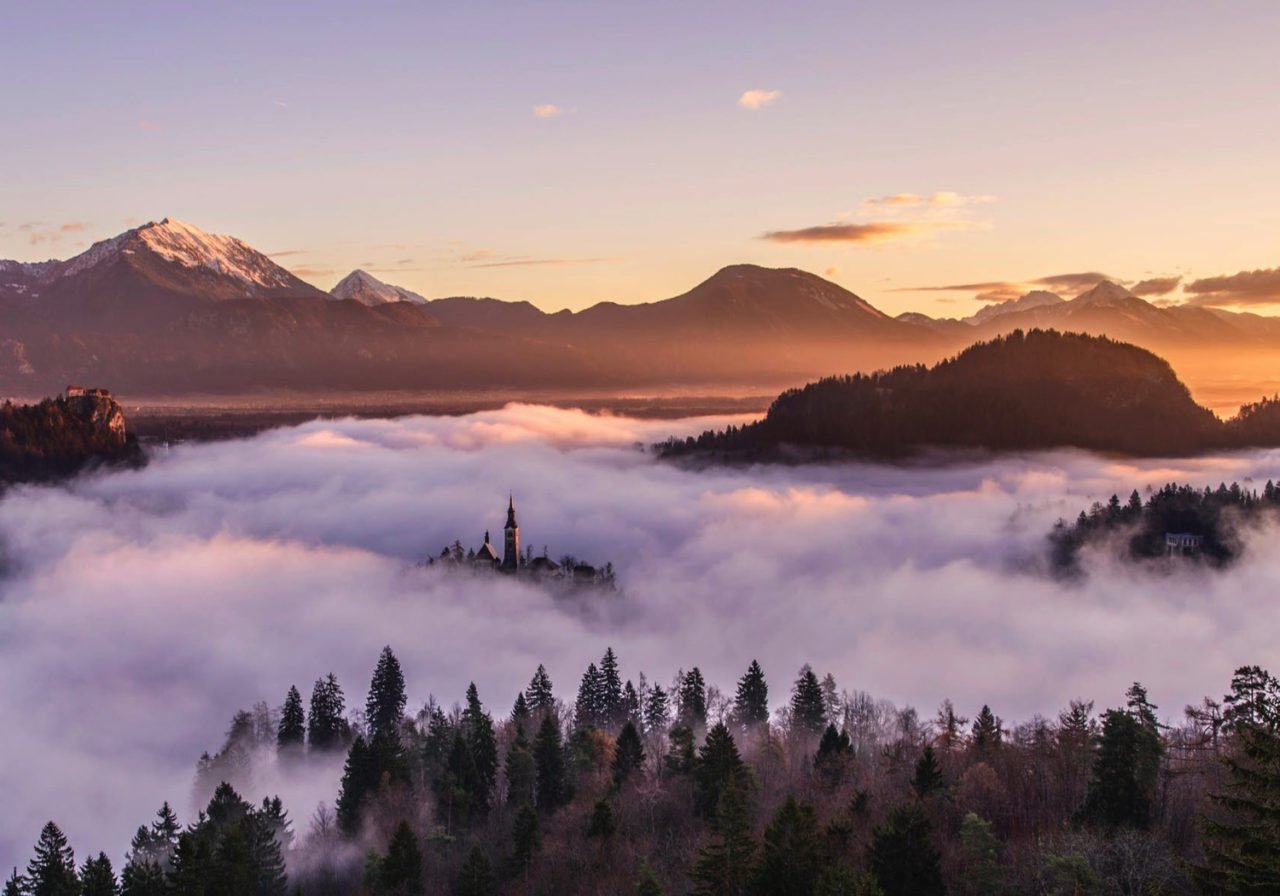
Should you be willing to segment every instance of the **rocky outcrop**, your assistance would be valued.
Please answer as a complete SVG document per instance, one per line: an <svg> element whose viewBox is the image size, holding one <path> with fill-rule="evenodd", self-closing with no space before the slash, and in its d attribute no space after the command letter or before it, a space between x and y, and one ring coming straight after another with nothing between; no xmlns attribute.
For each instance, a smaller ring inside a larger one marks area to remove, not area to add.
<svg viewBox="0 0 1280 896"><path fill-rule="evenodd" d="M0 486L18 482L49 481L73 475L96 464L132 464L140 462L142 456L137 441L128 431L122 407L107 390L70 386L63 395L31 405L18 405L8 402L0 405Z"/></svg>

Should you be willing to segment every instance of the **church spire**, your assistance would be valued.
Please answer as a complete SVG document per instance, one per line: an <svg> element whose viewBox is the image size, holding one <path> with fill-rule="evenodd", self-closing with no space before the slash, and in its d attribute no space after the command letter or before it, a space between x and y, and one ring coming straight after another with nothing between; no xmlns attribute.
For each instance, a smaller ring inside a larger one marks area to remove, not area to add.
<svg viewBox="0 0 1280 896"><path fill-rule="evenodd" d="M508 511L504 534L504 551L501 568L510 572L515 572L519 565L519 530L515 515L513 495L509 495Z"/></svg>
<svg viewBox="0 0 1280 896"><path fill-rule="evenodd" d="M515 515L514 506L513 495L509 493L509 504L507 517L506 528L516 528L517 524Z"/></svg>

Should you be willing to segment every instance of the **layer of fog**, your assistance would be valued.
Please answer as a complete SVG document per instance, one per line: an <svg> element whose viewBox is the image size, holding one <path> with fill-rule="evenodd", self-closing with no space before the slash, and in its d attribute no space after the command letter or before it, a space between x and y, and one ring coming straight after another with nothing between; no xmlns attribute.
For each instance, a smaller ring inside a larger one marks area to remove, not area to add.
<svg viewBox="0 0 1280 896"><path fill-rule="evenodd" d="M166 798L189 820L193 764L202 751L217 749L231 714L262 699L278 706L291 683L307 694L314 679L333 670L358 708L380 647L392 644L406 671L412 709L432 694L448 705L474 680L493 711L502 715L539 662L547 664L560 696L572 698L581 670L612 644L626 673L666 682L677 668L699 664L710 681L728 690L752 658L761 660L778 704L804 661L855 688L930 712L946 696L969 716L984 702L1009 721L1055 712L1076 696L1118 705L1129 682L1142 679L1168 718L1205 694L1222 694L1233 668L1248 661L1276 667L1273 602L1280 566L1268 531L1253 535L1245 560L1226 573L1159 573L1093 555L1084 584L1061 584L1042 574L1044 536L1053 522L1117 491L1169 482L1265 481L1280 465L1276 452L1141 464L1068 453L913 467L849 465L689 471L657 462L636 445L703 428L709 421L641 421L520 405L465 417L319 422L235 442L183 446L158 453L146 469L87 477L65 488L22 488L0 501L0 755L0 868L24 862L44 820L58 819L80 851L104 849L119 860L131 833ZM616 597L561 597L506 579L446 575L414 564L456 538L478 547L487 528L499 541L508 492L514 492L525 544L616 565L622 589ZM335 797L337 769L322 780L261 782L281 794L301 826L318 801Z"/></svg>

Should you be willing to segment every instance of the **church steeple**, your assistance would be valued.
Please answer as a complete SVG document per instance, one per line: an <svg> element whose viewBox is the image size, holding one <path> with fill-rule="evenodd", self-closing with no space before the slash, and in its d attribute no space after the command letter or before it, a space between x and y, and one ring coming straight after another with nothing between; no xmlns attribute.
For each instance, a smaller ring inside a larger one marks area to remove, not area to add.
<svg viewBox="0 0 1280 896"><path fill-rule="evenodd" d="M504 552L501 567L504 571L515 572L519 564L519 528L515 516L513 495L509 495L509 503L504 535Z"/></svg>

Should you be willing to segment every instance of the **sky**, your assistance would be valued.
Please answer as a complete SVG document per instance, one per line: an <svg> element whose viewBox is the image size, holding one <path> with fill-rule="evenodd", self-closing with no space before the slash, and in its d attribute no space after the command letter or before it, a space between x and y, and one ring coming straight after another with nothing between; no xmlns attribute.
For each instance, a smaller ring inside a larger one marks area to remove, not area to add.
<svg viewBox="0 0 1280 896"><path fill-rule="evenodd" d="M1225 6L1185 0L1027 2L589 3L33 3L0 0L7 36L0 60L0 167L7 175L0 207L0 257L27 261L69 256L128 227L169 216L243 239L325 290L356 266L428 296L483 295L530 300L547 309L669 298L734 262L800 267L829 277L886 310L963 316L1006 288L917 291L918 287L1027 284L1055 275L1097 271L1146 289L1149 297L1175 301L1212 295L1227 306L1269 310L1279 301L1280 146L1280 6L1271 0L1237 0Z"/></svg>
<svg viewBox="0 0 1280 896"><path fill-rule="evenodd" d="M0 504L0 716L23 723L0 726L0 868L24 864L41 825L52 817L66 830L79 856L105 849L119 867L131 833L166 799L189 821L195 758L219 747L233 713L261 701L278 708L291 684L304 691L328 672L336 673L352 709L362 708L377 653L390 644L404 668L411 713L432 697L450 707L473 680L490 711L503 716L540 662L546 664L560 698L571 701L584 668L613 646L625 676L668 685L678 670L698 665L709 683L728 692L753 658L762 663L778 710L804 662L845 689L915 707L926 719L946 697L970 718L986 703L1011 727L1090 698L1098 712L1120 704L1130 683L1143 681L1164 720L1177 725L1185 705L1225 693L1234 669L1246 663L1280 667L1274 597L1280 569L1274 526L1245 532L1243 558L1225 572L1120 561L1110 545L1084 555L1085 579L1063 583L1046 574L1046 536L1055 522L1116 493L1167 482L1260 484L1275 471L1277 451L1187 459L1130 461L1065 451L916 467L857 464L687 470L635 447L728 420L645 421L527 405L463 416L320 421L232 441L182 445L155 454L146 468L88 475L65 486L15 488ZM564 594L505 577L458 575L416 565L456 539L478 548L486 530L500 539L511 489L525 546L616 566L618 593ZM247 794L256 802L278 790L301 831L318 802L336 798L341 757L315 777L290 781L264 774Z"/></svg>

